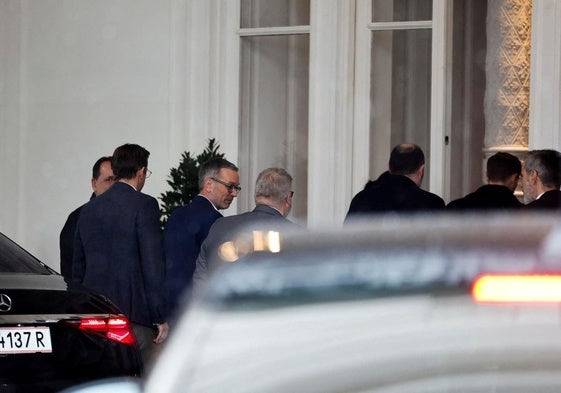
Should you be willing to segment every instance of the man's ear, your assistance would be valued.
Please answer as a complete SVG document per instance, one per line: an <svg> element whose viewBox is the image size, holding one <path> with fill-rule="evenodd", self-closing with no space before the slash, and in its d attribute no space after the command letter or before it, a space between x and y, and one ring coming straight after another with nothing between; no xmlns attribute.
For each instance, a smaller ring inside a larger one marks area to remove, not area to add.
<svg viewBox="0 0 561 393"><path fill-rule="evenodd" d="M532 184L536 184L539 179L538 174L536 170L531 170L528 174L529 179Z"/></svg>
<svg viewBox="0 0 561 393"><path fill-rule="evenodd" d="M414 178L411 179L417 184L417 186L421 187L421 184L423 180L425 167L425 164L422 164L416 171L414 174Z"/></svg>
<svg viewBox="0 0 561 393"><path fill-rule="evenodd" d="M419 175L421 180L422 180L423 176L424 176L425 164L422 164L417 171Z"/></svg>
<svg viewBox="0 0 561 393"><path fill-rule="evenodd" d="M509 181L513 182L518 180L520 177L520 175L516 173L511 174L508 178L509 180Z"/></svg>
<svg viewBox="0 0 561 393"><path fill-rule="evenodd" d="M515 191L518 186L520 175L516 173L514 173L509 176L505 185L513 192Z"/></svg>
<svg viewBox="0 0 561 393"><path fill-rule="evenodd" d="M212 180L210 177L206 177L203 182L203 186L202 190L209 192L210 190L211 185L213 181Z"/></svg>

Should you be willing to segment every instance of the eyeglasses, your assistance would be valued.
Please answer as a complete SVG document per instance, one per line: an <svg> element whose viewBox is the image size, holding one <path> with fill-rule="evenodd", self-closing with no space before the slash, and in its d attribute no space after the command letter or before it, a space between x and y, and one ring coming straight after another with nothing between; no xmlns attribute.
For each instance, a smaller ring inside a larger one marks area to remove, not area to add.
<svg viewBox="0 0 561 393"><path fill-rule="evenodd" d="M223 185L227 188L229 192L235 191L239 192L243 189L239 186L234 184L228 183L213 177L210 177L210 179Z"/></svg>
<svg viewBox="0 0 561 393"><path fill-rule="evenodd" d="M149 178L151 176L152 172L151 170L147 169L146 168L146 173L145 178Z"/></svg>

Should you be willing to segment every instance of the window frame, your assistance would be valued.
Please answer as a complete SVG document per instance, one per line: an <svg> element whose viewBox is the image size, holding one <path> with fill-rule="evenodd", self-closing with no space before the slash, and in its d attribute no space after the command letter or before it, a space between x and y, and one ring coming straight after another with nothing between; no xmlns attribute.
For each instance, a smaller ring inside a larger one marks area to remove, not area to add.
<svg viewBox="0 0 561 393"><path fill-rule="evenodd" d="M371 0L357 0L357 50L355 74L355 102L363 104L355 107L354 151L355 163L353 167L353 195L361 189L369 176L369 166L363 164L375 159L379 161L378 168L387 165L388 153L385 147L390 144L390 135L379 135L381 149L370 156L370 105L370 92L371 36L373 31L390 30L432 29L431 102L430 151L424 153L429 157L430 177L429 190L447 200L449 195L449 184L450 172L449 168L450 156L451 96L452 11L452 0L433 0L433 10L432 21L371 22L372 4Z"/></svg>
<svg viewBox="0 0 561 393"><path fill-rule="evenodd" d="M308 209L307 225L312 228L342 222L351 199L362 188L369 177L370 152L369 147L369 116L370 28L387 28L387 22L373 23L365 19L371 15L371 0L310 0L310 25L283 27L240 29L240 0L222 0L216 12L219 16L217 57L223 60L217 83L221 85L223 95L216 98L220 106L218 123L223 136L225 149L234 160L238 158L239 118L239 93L240 41L243 36L270 34L310 34L308 161ZM430 162L430 190L446 199L449 192L449 148L444 141L450 130L452 0L433 0L433 19L430 23L432 30L431 133ZM391 23L402 28L428 28L429 21ZM361 24L369 28L356 29Z"/></svg>

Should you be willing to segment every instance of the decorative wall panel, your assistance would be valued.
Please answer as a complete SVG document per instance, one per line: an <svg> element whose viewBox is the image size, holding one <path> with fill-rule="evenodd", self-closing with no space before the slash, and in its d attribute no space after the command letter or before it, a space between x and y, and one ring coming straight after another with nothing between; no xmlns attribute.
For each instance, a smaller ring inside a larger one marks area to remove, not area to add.
<svg viewBox="0 0 561 393"><path fill-rule="evenodd" d="M527 150L528 144L529 113L530 69L531 0L492 0L488 2L487 31L487 44L485 110L486 123L485 146L485 152L490 153L500 150L510 150L518 152Z"/></svg>

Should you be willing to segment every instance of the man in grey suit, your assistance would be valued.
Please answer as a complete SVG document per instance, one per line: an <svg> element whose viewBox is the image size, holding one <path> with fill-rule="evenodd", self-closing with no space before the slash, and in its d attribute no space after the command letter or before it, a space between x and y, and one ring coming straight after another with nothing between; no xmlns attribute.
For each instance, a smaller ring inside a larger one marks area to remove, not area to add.
<svg viewBox="0 0 561 393"><path fill-rule="evenodd" d="M193 280L194 292L199 293L202 287L207 280L209 272L213 267L219 246L244 232L251 232L255 230L289 230L299 227L286 218L291 209L293 196L291 175L282 168L269 168L262 171L257 177L254 196L256 206L253 211L237 215L220 218L215 221L202 245L197 261Z"/></svg>
<svg viewBox="0 0 561 393"><path fill-rule="evenodd" d="M111 299L131 321L145 363L151 359L152 354L165 339L168 332L168 325L166 321L166 311L164 283L165 273L161 240L159 207L156 199L140 192L151 172L147 169L149 152L139 145L125 144L115 150L112 157L112 166L116 181L108 191L93 199L84 206L81 212L75 237L73 265L73 276L75 280Z"/></svg>

